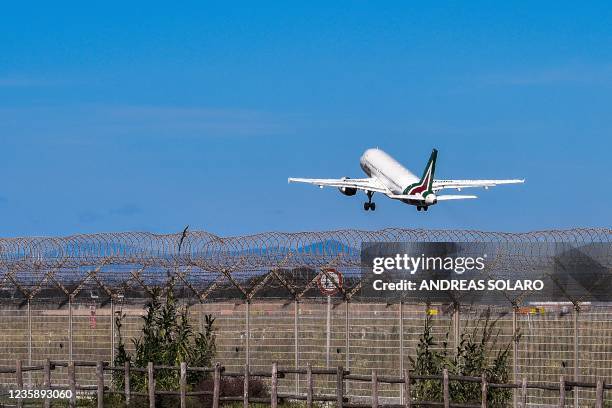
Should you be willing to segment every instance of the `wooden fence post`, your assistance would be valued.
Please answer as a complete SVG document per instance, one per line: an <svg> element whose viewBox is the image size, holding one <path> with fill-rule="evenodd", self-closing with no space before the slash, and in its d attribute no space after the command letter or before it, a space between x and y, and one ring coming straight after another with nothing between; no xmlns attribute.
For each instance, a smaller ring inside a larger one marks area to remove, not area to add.
<svg viewBox="0 0 612 408"><path fill-rule="evenodd" d="M448 408L450 407L450 403L449 382L449 378L448 369L445 368L443 371L443 396L444 408Z"/></svg>
<svg viewBox="0 0 612 408"><path fill-rule="evenodd" d="M75 365L73 360L68 363L68 374L69 386L71 394L69 401L69 408L76 408L76 370Z"/></svg>
<svg viewBox="0 0 612 408"><path fill-rule="evenodd" d="M481 400L481 408L487 408L487 399L488 387L485 375L483 372L481 379L482 378Z"/></svg>
<svg viewBox="0 0 612 408"><path fill-rule="evenodd" d="M308 363L307 366L307 408L312 408L313 402L313 383L312 372L312 368L310 363Z"/></svg>
<svg viewBox="0 0 612 408"><path fill-rule="evenodd" d="M522 379L521 390L521 407L523 408L527 408L527 381L526 377L523 377Z"/></svg>
<svg viewBox="0 0 612 408"><path fill-rule="evenodd" d="M249 375L250 377L249 369L249 365L247 362L244 367L244 376L243 397L243 408L248 408L249 398L249 382L250 380Z"/></svg>
<svg viewBox="0 0 612 408"><path fill-rule="evenodd" d="M103 408L104 404L104 379L103 362L98 360L96 367L97 387L97 408Z"/></svg>
<svg viewBox="0 0 612 408"><path fill-rule="evenodd" d="M187 366L186 362L181 362L180 365L180 404L181 408L186 408L186 403L187 373Z"/></svg>
<svg viewBox="0 0 612 408"><path fill-rule="evenodd" d="M51 389L51 375L50 360L47 358L44 363L44 388L47 389ZM44 401L44 405L43 403L44 408L50 408L50 399L45 397Z"/></svg>
<svg viewBox="0 0 612 408"><path fill-rule="evenodd" d="M124 384L125 402L126 406L129 406L131 401L130 377L130 362L125 360L124 365Z"/></svg>
<svg viewBox="0 0 612 408"><path fill-rule="evenodd" d="M371 382L372 382L371 386L372 390L372 394L371 399L372 397L371 405L372 403L372 408L378 408L378 382L377 373L375 369L373 369L372 372L372 377Z"/></svg>
<svg viewBox="0 0 612 408"><path fill-rule="evenodd" d="M220 365L217 361L217 363L215 363L214 371L213 384L213 408L219 408L220 392L220 382L221 374Z"/></svg>
<svg viewBox="0 0 612 408"><path fill-rule="evenodd" d="M277 364L275 361L272 366L271 388L271 408L277 408L277 379L278 369Z"/></svg>
<svg viewBox="0 0 612 408"><path fill-rule="evenodd" d="M148 376L148 391L149 407L151 408L155 408L155 386L154 367L153 362L148 362L147 370Z"/></svg>
<svg viewBox="0 0 612 408"><path fill-rule="evenodd" d="M338 408L342 408L343 406L344 383L344 371L343 366L338 366L337 368L336 391L337 403L336 407Z"/></svg>
<svg viewBox="0 0 612 408"><path fill-rule="evenodd" d="M306 363L306 408L312 408L312 367L309 362L307 365Z"/></svg>
<svg viewBox="0 0 612 408"><path fill-rule="evenodd" d="M408 408L412 408L411 388L411 384L410 373L408 369L404 369L404 399L405 407Z"/></svg>
<svg viewBox="0 0 612 408"><path fill-rule="evenodd" d="M605 406L603 405L604 399L604 392L603 381L600 377L600 379L597 379L596 386L596 397L595 408L602 408Z"/></svg>
<svg viewBox="0 0 612 408"><path fill-rule="evenodd" d="M562 374L560 377L560 384L559 393L560 391L559 398L559 406L560 408L564 408L565 406L565 392L566 394L565 388L565 384L564 377Z"/></svg>
<svg viewBox="0 0 612 408"><path fill-rule="evenodd" d="M23 385L22 361L19 359L17 360L16 361L16 367L15 371L16 375L16 385L18 390L22 390L24 388ZM17 399L17 406L18 408L22 408L23 406L23 401L20 397L20 399Z"/></svg>

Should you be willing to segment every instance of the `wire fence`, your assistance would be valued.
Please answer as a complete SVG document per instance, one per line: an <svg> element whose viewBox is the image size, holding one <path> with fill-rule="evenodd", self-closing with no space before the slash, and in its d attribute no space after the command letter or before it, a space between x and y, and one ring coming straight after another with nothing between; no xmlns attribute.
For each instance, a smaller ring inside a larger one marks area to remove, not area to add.
<svg viewBox="0 0 612 408"><path fill-rule="evenodd" d="M497 350L509 345L514 350L511 357L512 377L516 382L524 376L533 382L549 383L557 381L561 375L569 380L594 382L599 378L612 379L612 305L584 305L578 311L571 305L540 306L526 309L488 308L462 308L456 311L452 305L428 305L330 302L251 302L220 302L192 305L189 312L195 328L203 324L205 313L215 316L217 358L231 371L240 370L247 361L253 369L265 369L273 361L284 367L301 367L309 363L314 367L334 367L341 365L355 374L366 375L374 369L382 376L399 376L406 369L413 368L409 359L415 357L417 344L427 317L431 316L438 348L446 338L452 347L456 341L455 333L473 327L477 318L489 309L499 331ZM124 314L122 335L130 351L134 351L130 339L139 337L144 311L141 306L130 304L102 304L91 301L71 303L59 309L47 303L32 303L22 308L5 304L0 310L0 366L11 366L17 358L31 365L41 365L46 358L59 361L91 360L95 357L112 362L118 334L112 327L113 314ZM531 388L528 392L530 405L548 406L555 403L557 396L545 390ZM403 389L395 384L381 384L379 392L382 401L392 402L401 400ZM586 388L575 394L568 392L568 403L576 400L577 406L593 405L596 391ZM303 392L306 386L306 378L296 375L287 378L281 385L283 392ZM371 390L364 383L348 381L346 393L354 397L366 397ZM314 384L318 392L331 392L336 383L321 376ZM31 386L44 383L41 373L29 373L25 383ZM82 372L83 385L96 384L92 373ZM65 373L61 371L54 375L58 384L66 384ZM5 374L0 374L0 384L8 385L11 379ZM70 314L74 322L70 331Z"/></svg>
<svg viewBox="0 0 612 408"><path fill-rule="evenodd" d="M548 245L532 245L540 243L563 243L578 247L596 243L611 244L612 229L582 229L520 233L507 233L447 230L434 231L422 230L388 229L379 231L342 231L295 233L272 233L225 238L202 232L167 235L136 233L82 235L62 238L22 238L0 239L0 366L11 365L19 358L30 365L41 364L46 358L59 361L97 360L112 361L118 336L112 319L119 313L124 314L122 334L127 344L140 333L144 302L156 287L172 286L180 300L190 307L190 316L195 327L203 327L205 313L216 317L217 357L229 369L238 369L246 363L261 370L275 360L283 367L301 367L308 363L320 367L343 366L354 374L367 375L374 369L382 376L398 376L409 367L427 316L431 316L438 345L447 338L451 345L489 309L499 328L497 348L511 345L512 378L516 381L524 376L535 382L556 382L562 374L567 380L595 382L597 378L612 378L612 304L587 302L574 299L552 304L517 303L487 307L446 304L428 305L405 302L386 303L358 296L366 278L361 274L359 254L362 242L485 242L500 248L511 248L513 258L504 260L509 271L534 271L553 258ZM342 289L332 296L322 296L316 282L330 266L347 276ZM381 384L379 390L381 401L400 401L404 391L398 384ZM529 389L530 406L555 404L555 396L542 389ZM585 389L567 396L574 406L594 405L595 390ZM284 392L304 392L305 378L297 374L283 381ZM348 381L346 393L355 397L368 395L371 390L360 382ZM334 381L322 378L315 381L315 388L325 393L335 386ZM27 373L26 383L32 385L44 382L39 372ZM610 272L612 250L603 259L606 271ZM94 384L95 378L83 371L84 379ZM0 384L9 384L5 374L0 374ZM58 372L57 382L68 381Z"/></svg>

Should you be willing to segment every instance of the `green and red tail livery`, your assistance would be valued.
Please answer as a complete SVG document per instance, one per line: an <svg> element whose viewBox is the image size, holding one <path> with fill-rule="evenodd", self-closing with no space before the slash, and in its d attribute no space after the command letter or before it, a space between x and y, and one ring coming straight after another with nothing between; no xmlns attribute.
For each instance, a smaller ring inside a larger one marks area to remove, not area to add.
<svg viewBox="0 0 612 408"><path fill-rule="evenodd" d="M409 185L403 192L403 194L408 195L415 195L419 194L424 197L429 194L433 193L432 186L434 178L436 160L437 156L437 150L433 149L430 157L421 179L416 183Z"/></svg>

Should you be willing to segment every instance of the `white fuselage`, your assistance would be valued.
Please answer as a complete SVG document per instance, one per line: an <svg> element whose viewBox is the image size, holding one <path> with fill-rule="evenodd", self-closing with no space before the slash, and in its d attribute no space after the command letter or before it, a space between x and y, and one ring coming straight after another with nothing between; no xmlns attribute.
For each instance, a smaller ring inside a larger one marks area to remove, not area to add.
<svg viewBox="0 0 612 408"><path fill-rule="evenodd" d="M360 165L364 172L370 177L375 177L395 194L402 194L405 188L414 183L418 182L420 179L404 167L389 155L380 149L369 149L364 152L360 159Z"/></svg>

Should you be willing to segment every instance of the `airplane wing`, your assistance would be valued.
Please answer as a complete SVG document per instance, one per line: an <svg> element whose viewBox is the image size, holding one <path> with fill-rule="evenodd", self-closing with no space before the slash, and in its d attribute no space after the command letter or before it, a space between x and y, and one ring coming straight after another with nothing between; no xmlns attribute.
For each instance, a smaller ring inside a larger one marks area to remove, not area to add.
<svg viewBox="0 0 612 408"><path fill-rule="evenodd" d="M352 188L366 191L377 192L385 194L391 194L391 192L375 178L352 179L344 177L340 179L317 179L295 178L289 178L287 182L296 182L312 184L321 187Z"/></svg>
<svg viewBox="0 0 612 408"><path fill-rule="evenodd" d="M454 200L469 199L475 199L478 197L474 195L439 195L436 197L438 202L439 201Z"/></svg>
<svg viewBox="0 0 612 408"><path fill-rule="evenodd" d="M439 201L453 200L468 199L474 199L478 197L474 195L436 195L436 200ZM389 197L393 199L406 200L424 200L423 196L419 194L415 195L398 195L390 194Z"/></svg>
<svg viewBox="0 0 612 408"><path fill-rule="evenodd" d="M460 189L465 188L482 187L487 188L505 184L515 184L524 183L525 179L510 179L506 180L433 180L432 190L437 191L448 188Z"/></svg>

